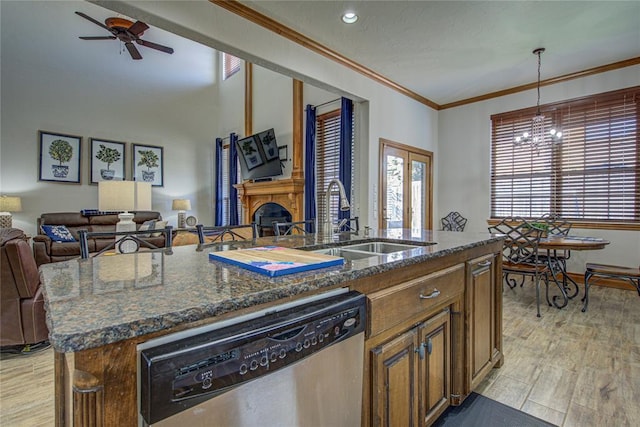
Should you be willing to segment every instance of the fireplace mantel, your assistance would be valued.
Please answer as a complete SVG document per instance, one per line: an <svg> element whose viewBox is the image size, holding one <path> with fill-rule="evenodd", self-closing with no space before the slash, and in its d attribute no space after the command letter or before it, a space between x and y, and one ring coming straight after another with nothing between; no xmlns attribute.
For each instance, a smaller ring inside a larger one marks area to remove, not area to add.
<svg viewBox="0 0 640 427"><path fill-rule="evenodd" d="M292 216L292 221L302 221L304 205L303 199L304 189L304 178L289 178L286 179L262 182L254 182L246 181L234 186L237 190L243 206L243 223L247 224L251 222L254 214L257 209L264 204L271 202L280 204L290 212Z"/></svg>

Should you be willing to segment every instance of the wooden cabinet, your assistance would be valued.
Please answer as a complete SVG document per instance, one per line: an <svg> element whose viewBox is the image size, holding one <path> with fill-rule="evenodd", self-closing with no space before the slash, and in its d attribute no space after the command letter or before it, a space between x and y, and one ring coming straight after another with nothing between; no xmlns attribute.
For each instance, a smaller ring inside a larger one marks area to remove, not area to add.
<svg viewBox="0 0 640 427"><path fill-rule="evenodd" d="M373 377L372 385L376 393L372 401L374 425L391 427L396 426L413 426L430 425L450 404L450 356L451 350L449 309L447 309L388 342L372 349Z"/></svg>
<svg viewBox="0 0 640 427"><path fill-rule="evenodd" d="M470 393L484 378L489 371L493 368L501 357L501 303L496 299L502 296L497 288L496 278L501 276L497 271L499 267L499 262L495 254L491 254L467 261L466 314L466 352L468 372L466 392Z"/></svg>

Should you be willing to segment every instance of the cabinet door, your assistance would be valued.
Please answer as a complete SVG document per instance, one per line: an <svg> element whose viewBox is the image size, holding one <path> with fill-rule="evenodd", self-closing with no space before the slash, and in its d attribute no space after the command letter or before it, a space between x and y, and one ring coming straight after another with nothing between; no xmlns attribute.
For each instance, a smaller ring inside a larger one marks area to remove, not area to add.
<svg viewBox="0 0 640 427"><path fill-rule="evenodd" d="M496 260L494 254L482 257L467 262L467 290L466 295L467 323L467 366L469 366L468 391L473 390L493 367L498 356L496 333L496 322L501 320L496 318L499 314L495 300L496 291L494 267Z"/></svg>
<svg viewBox="0 0 640 427"><path fill-rule="evenodd" d="M399 426L418 426L418 391L416 382L418 377L416 360L419 356L416 352L417 332L415 328L406 332L389 342L372 349L372 424L376 426L394 427Z"/></svg>
<svg viewBox="0 0 640 427"><path fill-rule="evenodd" d="M420 390L419 394L420 408L419 414L425 425L431 425L437 418L450 405L450 381L451 364L450 318L448 310L435 316L418 326L419 344L419 379Z"/></svg>

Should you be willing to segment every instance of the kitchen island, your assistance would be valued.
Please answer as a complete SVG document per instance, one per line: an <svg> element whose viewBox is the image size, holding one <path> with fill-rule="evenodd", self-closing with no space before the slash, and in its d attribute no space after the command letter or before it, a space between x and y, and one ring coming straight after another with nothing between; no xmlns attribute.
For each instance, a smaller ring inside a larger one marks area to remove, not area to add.
<svg viewBox="0 0 640 427"><path fill-rule="evenodd" d="M138 425L136 346L150 339L255 311L282 302L344 286L366 294L369 302L363 393L363 425L384 425L390 420L403 422L405 414L416 425L428 424L450 404L459 404L491 368L501 363L501 268L499 260L503 240L485 233L466 233L399 230L387 230L366 237L347 233L327 240L320 235L292 236L258 239L250 244L257 246L271 245L308 250L314 250L371 241L411 243L416 247L408 250L345 262L344 266L331 267L273 278L209 259L210 247L199 251L196 245L173 248L172 254L149 252L70 261L46 265L41 268L51 342L56 352L56 425ZM423 357L414 356L427 340L433 350L428 355L439 355L443 366L431 362L428 368L438 370L431 372L410 368L417 373L415 379L393 381L404 376L391 371L385 360L399 348L416 348L407 363L419 364ZM398 393L386 396L379 380L398 387ZM415 391L406 397L420 402L390 402L408 390ZM426 378L438 378L442 385L424 384ZM405 403L407 411L395 410Z"/></svg>

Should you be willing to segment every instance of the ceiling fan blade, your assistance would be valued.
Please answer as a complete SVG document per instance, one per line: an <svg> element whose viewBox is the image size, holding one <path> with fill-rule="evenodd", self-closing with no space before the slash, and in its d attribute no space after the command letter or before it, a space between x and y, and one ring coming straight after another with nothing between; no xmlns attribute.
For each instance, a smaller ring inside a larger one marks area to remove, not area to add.
<svg viewBox="0 0 640 427"><path fill-rule="evenodd" d="M133 60L138 60L142 59L142 56L133 43L129 42L126 42L125 45L131 56Z"/></svg>
<svg viewBox="0 0 640 427"><path fill-rule="evenodd" d="M81 12L76 11L75 13L80 16L101 27L112 33L114 31L102 23L96 20Z"/></svg>
<svg viewBox="0 0 640 427"><path fill-rule="evenodd" d="M149 28L150 27L146 24L140 21L137 21L130 27L126 30L135 36L138 36Z"/></svg>
<svg viewBox="0 0 640 427"><path fill-rule="evenodd" d="M151 42L140 39L136 39L137 43L146 47L161 51L166 53L171 54L174 52L173 48L168 47Z"/></svg>
<svg viewBox="0 0 640 427"><path fill-rule="evenodd" d="M114 36L81 36L78 38L85 40L112 40L117 38Z"/></svg>

